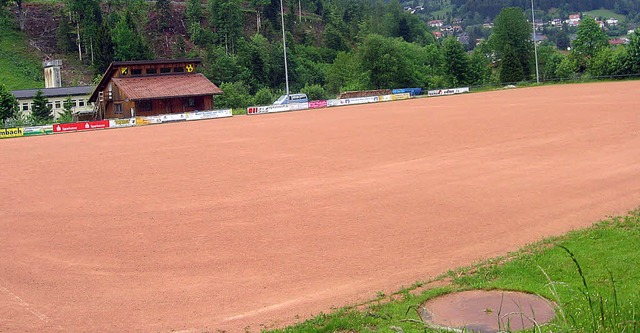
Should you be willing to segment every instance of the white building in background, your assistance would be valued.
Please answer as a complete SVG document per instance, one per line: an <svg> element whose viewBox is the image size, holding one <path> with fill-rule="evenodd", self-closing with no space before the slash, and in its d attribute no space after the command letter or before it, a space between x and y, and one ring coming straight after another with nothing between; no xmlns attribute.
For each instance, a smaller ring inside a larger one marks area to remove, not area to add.
<svg viewBox="0 0 640 333"><path fill-rule="evenodd" d="M72 101L72 111L75 115L80 114L93 112L93 103L88 103L88 100L95 87L91 86L80 86L78 87L48 88L38 89L16 90L12 92L18 101L20 111L26 116L30 115L33 107L33 100L38 90L42 91L44 96L48 101L55 119L57 119L63 111L63 103L69 96Z"/></svg>
<svg viewBox="0 0 640 333"><path fill-rule="evenodd" d="M91 86L62 87L61 72L62 64L62 60L49 60L42 63L44 73L45 85L45 89L35 89L17 90L11 91L18 101L20 111L25 116L29 116L33 108L33 100L38 90L42 90L44 98L48 100L55 121L63 112L64 103L70 96L72 104L72 113L76 116L87 113L92 113L94 108L93 103L89 103L88 100L92 93L95 87Z"/></svg>

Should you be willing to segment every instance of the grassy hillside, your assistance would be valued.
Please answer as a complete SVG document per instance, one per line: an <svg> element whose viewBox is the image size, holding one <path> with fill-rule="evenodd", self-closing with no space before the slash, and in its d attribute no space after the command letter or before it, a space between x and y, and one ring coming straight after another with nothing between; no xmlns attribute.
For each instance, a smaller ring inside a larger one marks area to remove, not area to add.
<svg viewBox="0 0 640 333"><path fill-rule="evenodd" d="M621 20L626 19L624 15L617 14L614 12L610 10L604 9L597 9L599 10L594 10L582 13L588 16L601 18L604 19L611 18L615 18L619 20Z"/></svg>
<svg viewBox="0 0 640 333"><path fill-rule="evenodd" d="M27 44L28 39L16 29L13 21L9 18L0 16L0 83L4 84L11 90L44 87L43 75L39 58L31 52Z"/></svg>

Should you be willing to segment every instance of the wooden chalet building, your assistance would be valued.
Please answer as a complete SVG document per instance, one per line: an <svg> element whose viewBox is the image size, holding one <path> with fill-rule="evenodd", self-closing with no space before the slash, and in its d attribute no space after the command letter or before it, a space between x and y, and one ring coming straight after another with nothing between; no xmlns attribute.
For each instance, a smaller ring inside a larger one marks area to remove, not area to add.
<svg viewBox="0 0 640 333"><path fill-rule="evenodd" d="M127 118L138 116L148 116L196 111L213 110L213 96L222 94L221 90L203 75L196 72L197 66L201 63L202 59L178 59L170 60L128 61L112 62L98 85L90 96L89 101L95 104L95 118L100 119Z"/></svg>

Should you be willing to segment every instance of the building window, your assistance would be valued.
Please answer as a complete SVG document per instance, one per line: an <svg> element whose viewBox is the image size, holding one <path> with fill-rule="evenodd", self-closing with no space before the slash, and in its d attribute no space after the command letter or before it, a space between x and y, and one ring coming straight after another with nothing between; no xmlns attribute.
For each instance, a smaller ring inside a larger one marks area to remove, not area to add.
<svg viewBox="0 0 640 333"><path fill-rule="evenodd" d="M131 75L142 75L142 69L132 69L131 71Z"/></svg>
<svg viewBox="0 0 640 333"><path fill-rule="evenodd" d="M193 98L187 98L185 99L184 100L184 105L187 107L195 107L195 99Z"/></svg>
<svg viewBox="0 0 640 333"><path fill-rule="evenodd" d="M148 68L147 67L146 72L147 75L152 74L157 74L157 68Z"/></svg>
<svg viewBox="0 0 640 333"><path fill-rule="evenodd" d="M171 68L169 67L164 67L160 69L160 73L163 74L171 73Z"/></svg>
<svg viewBox="0 0 640 333"><path fill-rule="evenodd" d="M139 105L141 113L142 112L148 112L152 110L152 102L150 101L141 101Z"/></svg>
<svg viewBox="0 0 640 333"><path fill-rule="evenodd" d="M78 102L78 106L80 107L84 107L85 105L85 101L83 100L79 100Z"/></svg>
<svg viewBox="0 0 640 333"><path fill-rule="evenodd" d="M29 103L22 103L22 111L28 111L29 109Z"/></svg>
<svg viewBox="0 0 640 333"><path fill-rule="evenodd" d="M60 109L61 107L61 101L55 101L55 109Z"/></svg>
<svg viewBox="0 0 640 333"><path fill-rule="evenodd" d="M123 112L122 104L114 104L114 113L117 114L122 114Z"/></svg>
<svg viewBox="0 0 640 333"><path fill-rule="evenodd" d="M182 67L174 67L173 71L175 72L173 73L180 73L184 72L184 68Z"/></svg>
<svg viewBox="0 0 640 333"><path fill-rule="evenodd" d="M71 105L72 107L76 107L77 105L77 101L75 100L71 100Z"/></svg>
<svg viewBox="0 0 640 333"><path fill-rule="evenodd" d="M53 108L53 103L49 102L48 104L47 102L47 106L51 111Z"/></svg>

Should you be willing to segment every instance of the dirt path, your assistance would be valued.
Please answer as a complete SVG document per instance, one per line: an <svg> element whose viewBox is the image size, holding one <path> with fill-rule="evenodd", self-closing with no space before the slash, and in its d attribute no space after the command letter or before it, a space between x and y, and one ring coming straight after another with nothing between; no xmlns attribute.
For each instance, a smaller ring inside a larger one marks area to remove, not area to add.
<svg viewBox="0 0 640 333"><path fill-rule="evenodd" d="M80 331L157 332L224 329L234 332L288 324L332 308L372 298L379 291L389 292L483 258L504 254L534 240L586 226L607 215L624 213L640 203L640 81L544 87L310 111L0 141L2 188L0 231L0 332L41 331Z"/></svg>

